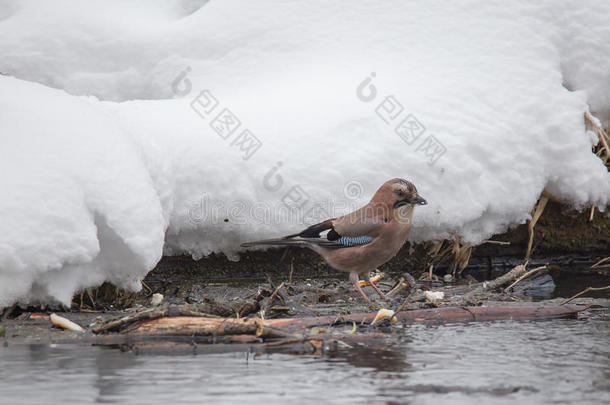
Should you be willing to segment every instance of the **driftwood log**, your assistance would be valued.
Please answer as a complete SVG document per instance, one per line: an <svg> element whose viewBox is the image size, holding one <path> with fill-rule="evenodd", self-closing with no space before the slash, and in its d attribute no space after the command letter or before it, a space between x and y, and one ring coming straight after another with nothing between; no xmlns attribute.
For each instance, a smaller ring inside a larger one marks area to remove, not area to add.
<svg viewBox="0 0 610 405"><path fill-rule="evenodd" d="M364 345L370 348L383 348L387 343L387 335L370 326L376 313L364 313L335 316L273 319L265 320L256 317L244 319L206 316L195 314L184 316L179 313L189 313L189 309L173 308L170 313L179 314L175 316L162 315L168 310L148 311L115 320L91 329L95 334L87 333L75 338L58 340L54 343L86 343L124 347L142 353L177 353L235 351L281 351L295 353L319 353L328 348L343 346ZM394 314L397 320L404 323L448 323L515 319L520 320L574 317L587 306L577 305L549 306L529 304L516 306L445 307L401 312ZM365 329L358 330L357 324ZM153 314L161 315L152 319Z"/></svg>
<svg viewBox="0 0 610 405"><path fill-rule="evenodd" d="M119 332L123 334L130 334L174 336L229 336L246 335L264 338L292 338L300 336L309 329L315 327L334 327L343 325L362 324L370 324L375 317L376 313L361 313L348 315L296 318L288 318L264 320L256 317L244 319L201 316L161 316L154 319L141 318L138 314L111 322L93 329L95 333ZM552 306L537 305L522 305L524 306L447 307L408 311L403 311L395 314L396 319L405 323L434 322L440 323L501 320L508 319L545 319L561 317L572 317L587 307L576 305Z"/></svg>

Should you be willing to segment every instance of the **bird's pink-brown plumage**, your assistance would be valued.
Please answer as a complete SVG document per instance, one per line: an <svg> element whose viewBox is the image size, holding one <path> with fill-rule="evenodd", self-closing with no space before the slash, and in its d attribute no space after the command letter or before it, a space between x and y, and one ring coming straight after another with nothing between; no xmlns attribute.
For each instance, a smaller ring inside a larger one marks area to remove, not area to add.
<svg viewBox="0 0 610 405"><path fill-rule="evenodd" d="M406 180L397 178L388 181L379 188L368 204L357 210L344 216L327 220L309 227L299 233L280 238L241 244L245 247L260 245L294 245L308 247L320 254L333 268L350 273L351 280L364 299L368 301L357 282L360 275L368 282L370 272L394 257L407 240L411 226L414 206L426 204L425 200L419 196L414 185ZM371 286L383 297L382 292L372 283Z"/></svg>

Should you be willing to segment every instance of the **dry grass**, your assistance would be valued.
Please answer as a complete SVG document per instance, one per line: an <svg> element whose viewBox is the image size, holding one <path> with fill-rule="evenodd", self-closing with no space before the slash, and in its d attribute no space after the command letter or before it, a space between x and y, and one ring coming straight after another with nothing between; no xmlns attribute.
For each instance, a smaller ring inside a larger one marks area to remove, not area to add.
<svg viewBox="0 0 610 405"><path fill-rule="evenodd" d="M533 244L534 234L534 230L535 226L543 212L549 200L549 195L546 193L544 191L534 209L532 214L532 218L528 222L528 243L524 262L527 264L529 261L531 256Z"/></svg>
<svg viewBox="0 0 610 405"><path fill-rule="evenodd" d="M74 296L72 302L72 307L80 309L90 309L94 310L111 308L118 309L122 309L132 307L137 299L150 293L150 287L149 289L143 281L143 289L138 292L133 292L121 289L109 283L105 282L100 286L96 288L89 288L81 291Z"/></svg>
<svg viewBox="0 0 610 405"><path fill-rule="evenodd" d="M599 143L593 148L593 152L599 157L608 168L610 168L610 137L607 132L602 128L601 123L587 112L586 111L584 115L585 119L585 125L588 126L590 125L594 130L599 139Z"/></svg>
<svg viewBox="0 0 610 405"><path fill-rule="evenodd" d="M431 242L426 244L426 253L428 259L424 268L431 270L440 263L451 260L447 273L454 275L459 275L467 266L475 246L471 244L460 242L459 236L455 235L453 240L445 240L437 242ZM428 274L428 278L432 278L432 276Z"/></svg>

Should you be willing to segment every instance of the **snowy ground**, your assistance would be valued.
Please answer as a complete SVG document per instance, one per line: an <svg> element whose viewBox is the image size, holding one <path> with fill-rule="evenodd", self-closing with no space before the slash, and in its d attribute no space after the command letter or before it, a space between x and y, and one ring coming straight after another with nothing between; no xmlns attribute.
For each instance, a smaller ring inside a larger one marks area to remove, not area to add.
<svg viewBox="0 0 610 405"><path fill-rule="evenodd" d="M354 2L193 0L121 1L55 1L41 2L0 2L0 265L0 308L20 298L69 302L74 291L108 281L133 290L164 254L189 253L196 257L219 251L237 259L240 241L291 233L314 221L342 214L367 202L377 187L390 177L410 178L430 204L417 209L411 240L420 241L457 235L474 244L525 221L543 189L575 206L606 205L610 197L610 174L590 149L597 138L584 127L583 113L588 110L606 125L610 119L610 2L550 2L433 1L424 3L361 1Z"/></svg>

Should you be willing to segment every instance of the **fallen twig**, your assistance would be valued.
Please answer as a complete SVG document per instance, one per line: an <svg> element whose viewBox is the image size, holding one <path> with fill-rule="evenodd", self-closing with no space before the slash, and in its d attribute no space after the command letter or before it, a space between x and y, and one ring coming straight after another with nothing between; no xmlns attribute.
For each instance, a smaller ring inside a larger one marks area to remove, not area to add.
<svg viewBox="0 0 610 405"><path fill-rule="evenodd" d="M288 284L291 285L292 285L292 280L294 268L294 258L291 259L291 260L289 276Z"/></svg>
<svg viewBox="0 0 610 405"><path fill-rule="evenodd" d="M393 295L406 286L403 284L405 283L405 279L404 277L400 277L395 287L393 287L387 294L386 292L386 297L392 296Z"/></svg>
<svg viewBox="0 0 610 405"><path fill-rule="evenodd" d="M599 266L605 262L609 260L610 260L610 256L604 258L592 265L591 268L595 268Z"/></svg>
<svg viewBox="0 0 610 405"><path fill-rule="evenodd" d="M486 282L480 284L471 291L463 295L463 297L467 297L488 292L507 284L515 280L521 276L525 273L525 265L518 265L507 273L493 280Z"/></svg>
<svg viewBox="0 0 610 405"><path fill-rule="evenodd" d="M415 279L410 273L406 272L402 274L408 286L412 288L416 288L417 284L416 280Z"/></svg>
<svg viewBox="0 0 610 405"><path fill-rule="evenodd" d="M516 284L538 272L548 268L548 264L543 265L545 266L541 266L529 271L521 276L511 284L507 287L505 288L505 292L509 290L515 286Z"/></svg>
<svg viewBox="0 0 610 405"><path fill-rule="evenodd" d="M600 291L610 289L610 284L609 286L601 287L589 287L582 291L567 299L563 301L559 304L561 306L588 292L593 291Z"/></svg>
<svg viewBox="0 0 610 405"><path fill-rule="evenodd" d="M280 290L282 289L285 284L285 282L282 282L273 292L269 298L268 302L262 310L261 309L262 313L266 313L266 311L270 308L273 303L273 302L278 295Z"/></svg>
<svg viewBox="0 0 610 405"><path fill-rule="evenodd" d="M434 264L430 264L429 266L429 270L427 273L423 273L420 277L419 280L424 281L435 281L439 279L433 273Z"/></svg>
<svg viewBox="0 0 610 405"><path fill-rule="evenodd" d="M219 315L226 317L234 316L237 308L239 316L243 316L255 312L257 303L250 300L233 302L235 307L226 306L219 303L212 299L207 299L205 302L193 304L177 305L164 305L128 315L124 317L100 324L92 328L93 333L97 333L111 331L116 331L134 323L156 319L167 316L199 316L214 317Z"/></svg>
<svg viewBox="0 0 610 405"><path fill-rule="evenodd" d="M486 240L485 239L482 243L496 244L499 245L510 245L511 243L512 242L504 241Z"/></svg>

